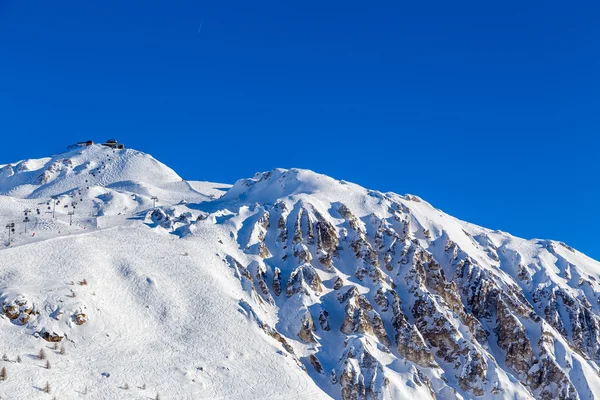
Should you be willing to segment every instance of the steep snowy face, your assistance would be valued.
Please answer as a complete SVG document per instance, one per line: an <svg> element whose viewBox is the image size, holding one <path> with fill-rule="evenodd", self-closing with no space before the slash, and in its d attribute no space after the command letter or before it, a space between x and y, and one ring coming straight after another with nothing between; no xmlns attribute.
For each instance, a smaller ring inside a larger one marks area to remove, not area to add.
<svg viewBox="0 0 600 400"><path fill-rule="evenodd" d="M95 373L108 365L122 375L140 365L151 365L148 382L179 382L161 389L168 396L198 398L284 398L387 399L406 398L583 399L600 397L600 264L561 242L522 239L457 220L415 196L378 192L302 169L277 169L237 181L233 186L183 181L172 170L142 152L91 147L54 157L5 165L0 173L0 225L15 220L25 206L42 208L29 225L36 235L25 234L21 223L0 257L2 311L6 319L0 321L0 339L17 347L16 333L31 332L29 346L34 349L41 341L68 340L78 347L78 362L91 359L100 360L79 375L102 398L128 398L120 388L99 382ZM125 337L108 359L102 348L109 337ZM160 361L163 348L171 349L165 358L177 359L176 366ZM70 226L68 214L76 201L76 221ZM69 372L54 368L53 373L68 376ZM202 359L203 370L193 366Z"/></svg>
<svg viewBox="0 0 600 400"><path fill-rule="evenodd" d="M560 242L518 239L506 233L484 229L452 218L415 196L376 192L308 171L278 169L237 182L222 198L205 206L209 215L201 224L224 224L244 256L229 262L247 277L246 287L253 298L256 314L276 312L276 329L293 344L294 351L316 381L329 395L343 399L420 397L467 398L484 395L496 398L586 398L600 395L599 363L600 355L599 283L600 264Z"/></svg>

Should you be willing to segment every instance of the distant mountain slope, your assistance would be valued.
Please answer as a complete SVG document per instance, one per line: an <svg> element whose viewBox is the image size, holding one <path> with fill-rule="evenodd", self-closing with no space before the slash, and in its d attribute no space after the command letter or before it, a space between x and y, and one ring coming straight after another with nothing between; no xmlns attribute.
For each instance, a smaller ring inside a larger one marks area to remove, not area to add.
<svg viewBox="0 0 600 400"><path fill-rule="evenodd" d="M526 240L457 220L415 196L373 191L306 170L277 169L228 185L183 181L175 172L142 152L91 147L45 159L8 164L0 173L0 223L17 222L12 243L0 253L0 293L5 317L0 323L0 336L12 358L21 353L22 363L7 364L10 376L27 376L26 380L9 379L0 386L0 396L34 396L47 379L55 383L57 394L73 399L84 387L97 398L141 398L160 392L163 398L293 398L388 399L405 398L584 399L600 397L600 304L600 264L559 241ZM40 369L32 356L47 342L60 337L67 348L66 356L51 352L52 370ZM27 235L21 220L23 207L42 207L39 214L34 210ZM57 212L52 195L60 202Z"/></svg>

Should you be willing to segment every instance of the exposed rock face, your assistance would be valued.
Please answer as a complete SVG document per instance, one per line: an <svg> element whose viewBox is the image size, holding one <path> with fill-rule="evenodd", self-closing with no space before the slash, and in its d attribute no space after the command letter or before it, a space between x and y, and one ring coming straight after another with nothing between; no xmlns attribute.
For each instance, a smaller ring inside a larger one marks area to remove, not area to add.
<svg viewBox="0 0 600 400"><path fill-rule="evenodd" d="M44 331L40 332L40 337L45 340L49 342L61 342L64 338L65 337L53 332L51 333L47 331L43 330Z"/></svg>
<svg viewBox="0 0 600 400"><path fill-rule="evenodd" d="M298 263L301 264L308 263L312 260L312 256L309 250L305 245L301 244L296 244L294 250L294 257L298 258Z"/></svg>
<svg viewBox="0 0 600 400"><path fill-rule="evenodd" d="M358 231L361 229L358 218L354 215L346 205L342 204L337 210L340 215L347 221L349 225L353 230Z"/></svg>
<svg viewBox="0 0 600 400"><path fill-rule="evenodd" d="M333 258L338 256L338 247L339 241L335 227L319 213L317 213L317 218L318 220L316 224L317 244L318 261L327 268L328 272L333 265Z"/></svg>
<svg viewBox="0 0 600 400"><path fill-rule="evenodd" d="M296 293L302 292L309 295L309 289L317 295L321 293L323 289L321 280L315 269L309 264L305 264L296 268L291 274L286 287L286 295L289 297Z"/></svg>
<svg viewBox="0 0 600 400"><path fill-rule="evenodd" d="M227 256L225 260L228 265L234 270L234 275L240 282L245 291L249 293L251 297L260 303L264 303L264 301L273 304L274 302L263 278L265 277L264 270L261 268L259 263L253 263L248 266L257 270L257 280L253 279L251 272L237 260L231 256ZM258 294L260 290L262 296ZM258 292L256 286L260 287L259 288Z"/></svg>
<svg viewBox="0 0 600 400"><path fill-rule="evenodd" d="M9 319L14 320L18 318L20 314L20 312L19 308L15 305L9 305L4 307L4 313Z"/></svg>
<svg viewBox="0 0 600 400"><path fill-rule="evenodd" d="M145 222L153 227L174 228L177 236L214 232L214 257L207 268L222 268L222 277L233 280L240 312L258 326L268 344L304 370L333 398L378 400L402 398L480 399L600 399L600 265L563 243L543 240L525 240L454 219L415 196L403 196L371 190L306 171L274 170L237 183L218 201L162 206L146 211ZM19 329L56 343L76 333L93 330L92 315L78 302L90 294L82 289L76 300L64 291L54 291L53 304L36 296L27 299L14 287L2 288L0 322L12 330ZM48 184L63 176L77 177L80 169L90 175L89 186L97 186L101 165L79 164L55 156L38 170L35 162L0 166L0 180L17 182L27 174L27 185ZM77 185L59 185L61 198L76 194L62 191ZM402 168L398 172L415 173L419 171ZM49 191L42 193L46 202L51 195Z"/></svg>
<svg viewBox="0 0 600 400"><path fill-rule="evenodd" d="M255 298L286 312L279 315L282 334L270 329L270 336L285 338L288 346L302 345L304 366L320 375L327 366L330 384L339 386L339 397L343 399L388 399L410 390L413 397L434 398L549 398L572 399L594 397L594 385L583 384L577 368L586 368L586 376L598 376L600 356L600 279L588 272L600 268L598 262L582 268L580 255L565 245L547 241L524 241L498 231L494 232L449 218L415 196L401 196L373 191L350 194L347 182L335 182L339 197L318 194L322 181L316 180L305 191L285 173L274 171L270 177L286 195L257 206L268 217L251 220L257 228L260 251L248 254L267 266L256 273L256 267L235 267L242 283L249 278L260 295ZM284 279L286 296L280 296ZM252 184L258 186L264 177ZM295 322L289 325L289 314Z"/></svg>
<svg viewBox="0 0 600 400"><path fill-rule="evenodd" d="M3 312L6 317L11 320L15 323L19 325L24 325L30 320L33 313L33 307L29 303L27 299L21 296L20 296L10 302L3 302L2 307Z"/></svg>
<svg viewBox="0 0 600 400"><path fill-rule="evenodd" d="M335 280L333 287L336 290L338 290L343 287L344 283L342 278L341 277L337 277Z"/></svg>
<svg viewBox="0 0 600 400"><path fill-rule="evenodd" d="M172 227L173 221L171 217L161 208L157 208L150 212L149 213L149 217L152 223L162 227L168 229Z"/></svg>
<svg viewBox="0 0 600 400"><path fill-rule="evenodd" d="M251 266L256 270L255 277L257 287L258 285L259 292L263 300L272 305L274 304L274 300L266 282L267 278L266 269L262 263L255 263Z"/></svg>
<svg viewBox="0 0 600 400"><path fill-rule="evenodd" d="M404 358L421 366L428 367L432 367L436 365L434 358L424 339L419 331L415 326L410 324L402 311L400 299L395 291L390 291L391 302L392 306L393 314L392 324L395 331L396 343L396 347L398 351Z"/></svg>
<svg viewBox="0 0 600 400"><path fill-rule="evenodd" d="M273 277L272 286L273 292L274 292L277 297L281 294L282 290L281 277L281 273L279 268L275 268Z"/></svg>
<svg viewBox="0 0 600 400"><path fill-rule="evenodd" d="M314 368L317 373L322 374L323 372L323 368L320 362L317 357L313 354L311 354L309 358L310 358L310 362L311 364Z"/></svg>
<svg viewBox="0 0 600 400"><path fill-rule="evenodd" d="M262 258L267 258L271 257L271 254L268 249L264 242L261 242L259 245L259 256Z"/></svg>
<svg viewBox="0 0 600 400"><path fill-rule="evenodd" d="M344 293L337 296L340 303L346 303L344 310L345 314L344 320L340 329L343 333L348 335L354 332L369 335L373 335L384 345L389 347L390 343L382 320L380 316L370 303L366 297L358 294L358 290L356 286L352 286Z"/></svg>
<svg viewBox="0 0 600 400"><path fill-rule="evenodd" d="M551 332L543 330L539 341L540 353L540 359L528 372L527 382L532 388L537 389L538 397L543 400L558 399L564 400L569 399L579 399L578 393L569 378L552 357L555 339Z"/></svg>
<svg viewBox="0 0 600 400"><path fill-rule="evenodd" d="M534 361L532 348L524 327L518 319L512 314L503 300L499 299L496 303L497 320L496 327L497 342L499 347L506 351L506 364L518 373L520 377L525 378Z"/></svg>
<svg viewBox="0 0 600 400"><path fill-rule="evenodd" d="M308 311L304 315L302 321L301 329L298 333L298 337L305 343L312 343L317 342L314 333L314 325L312 317Z"/></svg>
<svg viewBox="0 0 600 400"><path fill-rule="evenodd" d="M328 331L331 329L329 323L328 319L329 313L325 310L321 310L320 314L319 319L320 326L323 331Z"/></svg>
<svg viewBox="0 0 600 400"><path fill-rule="evenodd" d="M344 354L342 372L339 381L341 388L341 399L346 400L376 399L381 398L387 384L387 379L384 374L383 367L377 360L365 347L363 343L356 341L355 340Z"/></svg>
<svg viewBox="0 0 600 400"><path fill-rule="evenodd" d="M76 324L78 325L82 325L86 323L88 319L87 320L87 315L83 313L77 313L73 315L73 319Z"/></svg>

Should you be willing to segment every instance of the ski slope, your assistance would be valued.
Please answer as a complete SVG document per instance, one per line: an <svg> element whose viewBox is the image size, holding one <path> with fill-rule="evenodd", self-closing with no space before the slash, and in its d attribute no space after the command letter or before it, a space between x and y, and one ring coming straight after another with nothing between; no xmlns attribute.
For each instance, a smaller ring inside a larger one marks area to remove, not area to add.
<svg viewBox="0 0 600 400"><path fill-rule="evenodd" d="M181 179L173 170L143 152L93 145L38 160L25 160L0 167L0 226L15 222L10 242L5 229L0 254L0 336L8 361L1 361L9 376L0 385L1 398L49 398L43 389L48 382L56 398L143 399L159 397L163 399L361 399L430 398L455 399L594 398L600 396L600 264L563 243L547 240L526 240L464 222L446 214L416 196L379 192L305 170L275 169L231 185ZM51 368L37 356L44 348ZM25 209L30 209L26 233L23 219Z"/></svg>

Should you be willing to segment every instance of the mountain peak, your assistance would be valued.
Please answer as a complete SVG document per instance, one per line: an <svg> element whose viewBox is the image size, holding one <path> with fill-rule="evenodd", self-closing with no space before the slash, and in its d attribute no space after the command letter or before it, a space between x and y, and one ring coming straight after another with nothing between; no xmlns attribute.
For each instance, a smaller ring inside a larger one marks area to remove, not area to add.
<svg viewBox="0 0 600 400"><path fill-rule="evenodd" d="M50 157L38 159L30 159L10 164L4 165L0 171L0 194L24 198L31 197L43 198L61 194L74 189L95 186L108 186L127 181L156 185L166 184L181 181L180 177L171 169L147 154L133 149L121 149L113 148L103 145L93 144L86 146L77 146Z"/></svg>
<svg viewBox="0 0 600 400"><path fill-rule="evenodd" d="M236 182L226 195L225 199L242 196L247 198L251 197L256 201L267 200L263 195L265 194L272 199L273 196L280 197L302 194L315 193L321 190L326 190L340 182L328 176L320 174L310 170L294 168L290 169L276 168L267 172L256 173L252 178L241 179Z"/></svg>

